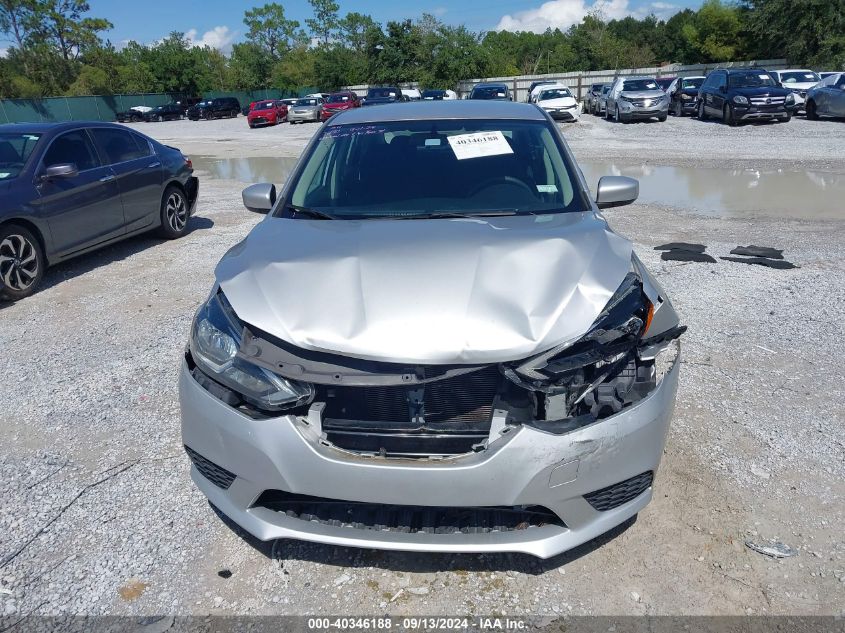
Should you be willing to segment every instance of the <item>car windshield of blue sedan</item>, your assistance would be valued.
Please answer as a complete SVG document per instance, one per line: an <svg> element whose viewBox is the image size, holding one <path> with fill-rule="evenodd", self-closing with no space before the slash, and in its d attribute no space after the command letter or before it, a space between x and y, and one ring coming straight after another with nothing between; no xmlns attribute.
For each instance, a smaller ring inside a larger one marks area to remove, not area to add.
<svg viewBox="0 0 845 633"><path fill-rule="evenodd" d="M41 134L4 133L0 133L0 180L10 179L19 175L40 138Z"/></svg>
<svg viewBox="0 0 845 633"><path fill-rule="evenodd" d="M472 90L471 95L471 99L501 99L506 98L507 95L505 87L499 87L494 86L490 87L477 87Z"/></svg>
<svg viewBox="0 0 845 633"><path fill-rule="evenodd" d="M775 83L767 73L754 71L746 73L730 74L728 80L728 86L732 88L774 87Z"/></svg>
<svg viewBox="0 0 845 633"><path fill-rule="evenodd" d="M319 217L329 219L408 218L438 216L544 214L587 210L587 206L578 188L575 170L559 144L553 128L543 121L493 120L426 120L350 125L329 126L322 133L291 188L292 195L280 212L284 216Z"/></svg>

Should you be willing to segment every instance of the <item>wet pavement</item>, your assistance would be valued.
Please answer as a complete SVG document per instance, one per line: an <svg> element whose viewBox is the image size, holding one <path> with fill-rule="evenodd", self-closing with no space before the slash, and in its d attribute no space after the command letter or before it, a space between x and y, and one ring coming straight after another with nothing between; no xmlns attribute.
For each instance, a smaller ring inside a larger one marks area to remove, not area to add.
<svg viewBox="0 0 845 633"><path fill-rule="evenodd" d="M845 174L820 171L778 169L774 170L744 169L695 168L645 164L641 165L623 165L611 162L580 161L580 166L590 187L594 190L600 177L606 175L621 175L636 178L640 183L639 203L663 205L721 217L736 216L767 216L801 219L845 219ZM298 159L286 157L259 157L217 158L205 156L193 156L194 169L208 172L212 179L237 181L243 183L270 182L281 186L295 165Z"/></svg>

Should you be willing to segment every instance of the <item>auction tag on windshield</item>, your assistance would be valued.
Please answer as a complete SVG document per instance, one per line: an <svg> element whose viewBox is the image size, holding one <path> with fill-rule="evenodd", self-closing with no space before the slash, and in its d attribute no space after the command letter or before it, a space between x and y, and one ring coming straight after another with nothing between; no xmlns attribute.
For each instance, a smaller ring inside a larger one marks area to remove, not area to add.
<svg viewBox="0 0 845 633"><path fill-rule="evenodd" d="M449 136L448 141L455 155L458 160L508 154L514 153L507 140L501 131L492 131Z"/></svg>

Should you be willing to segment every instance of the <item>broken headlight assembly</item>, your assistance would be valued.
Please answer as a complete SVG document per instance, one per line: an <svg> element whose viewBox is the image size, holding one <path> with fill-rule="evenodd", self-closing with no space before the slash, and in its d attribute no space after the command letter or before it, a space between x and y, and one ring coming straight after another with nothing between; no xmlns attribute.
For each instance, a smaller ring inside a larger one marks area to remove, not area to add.
<svg viewBox="0 0 845 633"><path fill-rule="evenodd" d="M636 272L630 272L583 337L504 368L505 376L517 385L535 392L537 399L537 414L541 419L554 420L587 415L597 419L614 414L651 392L657 384L658 376L655 368L657 356L685 331L686 327L676 327L655 337L644 340L648 333L656 307L645 294L641 279ZM648 349L648 354L640 354L640 349Z"/></svg>
<svg viewBox="0 0 845 633"><path fill-rule="evenodd" d="M204 387L232 406L237 406L240 399L258 409L268 411L277 411L308 403L314 397L313 385L288 380L237 356L241 339L242 326L223 293L219 290L198 311L192 326L189 347L194 362L204 376L195 375ZM222 389L207 381L206 377L228 389Z"/></svg>

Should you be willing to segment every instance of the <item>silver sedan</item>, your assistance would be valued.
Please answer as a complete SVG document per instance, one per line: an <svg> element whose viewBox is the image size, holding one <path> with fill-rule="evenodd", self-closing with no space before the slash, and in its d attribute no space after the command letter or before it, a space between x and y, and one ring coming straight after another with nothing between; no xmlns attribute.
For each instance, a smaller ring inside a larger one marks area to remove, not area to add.
<svg viewBox="0 0 845 633"><path fill-rule="evenodd" d="M397 550L453 552L523 552L546 558L582 544L633 517L650 501L669 426L680 369L678 338L685 330L665 293L634 253L630 242L611 230L599 209L631 204L639 193L637 180L610 176L599 180L593 200L563 136L547 113L530 104L464 100L387 105L343 111L327 121L279 195L272 184L251 185L242 195L248 208L270 214L220 260L209 298L196 314L179 378L183 441L192 462L192 479L214 506L261 540L289 538L337 545Z"/></svg>
<svg viewBox="0 0 845 633"><path fill-rule="evenodd" d="M299 99L289 108L288 115L288 120L291 124L295 123L312 122L320 122L323 102L322 98L311 97Z"/></svg>
<svg viewBox="0 0 845 633"><path fill-rule="evenodd" d="M808 91L806 99L806 115L808 119L817 119L822 116L845 117L845 73L838 73L827 77Z"/></svg>

